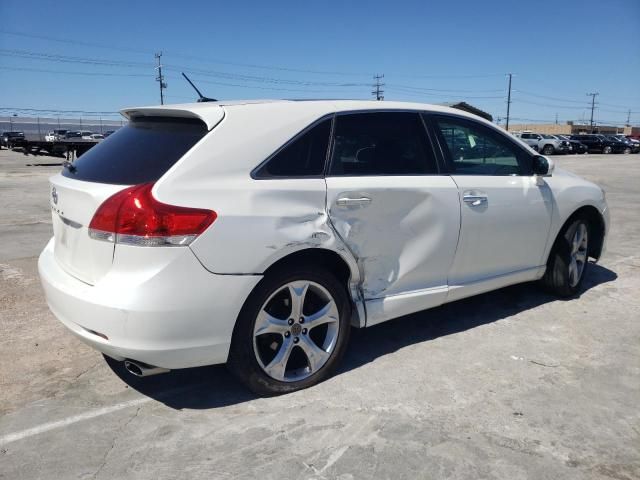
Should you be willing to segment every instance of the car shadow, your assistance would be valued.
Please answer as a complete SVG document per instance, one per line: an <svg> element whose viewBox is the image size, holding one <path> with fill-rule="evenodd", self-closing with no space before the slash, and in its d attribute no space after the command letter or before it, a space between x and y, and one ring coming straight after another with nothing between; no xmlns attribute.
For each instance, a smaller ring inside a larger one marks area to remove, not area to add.
<svg viewBox="0 0 640 480"><path fill-rule="evenodd" d="M366 329L353 329L350 344L337 375L347 372L410 345L457 333L500 320L552 301L571 301L597 285L613 281L618 277L616 273L600 265L591 264L580 294L564 300L545 292L533 283L515 285L395 319ZM105 357L109 366L120 379L132 388L174 409L209 409L242 403L257 398L237 381L223 365L174 370L165 374L142 378L135 377L125 370L123 363Z"/></svg>

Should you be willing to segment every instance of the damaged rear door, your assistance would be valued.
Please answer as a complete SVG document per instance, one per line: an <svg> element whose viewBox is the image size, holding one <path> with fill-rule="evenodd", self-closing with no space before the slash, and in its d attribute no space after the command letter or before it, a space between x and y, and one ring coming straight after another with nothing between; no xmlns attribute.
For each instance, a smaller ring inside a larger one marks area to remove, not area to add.
<svg viewBox="0 0 640 480"><path fill-rule="evenodd" d="M338 114L336 120L331 162L327 176L327 209L334 228L357 259L363 280L362 292L366 302L368 325L398 316L441 304L446 297L448 272L454 258L460 226L460 207L457 187L449 175L439 175L434 153L418 112L373 112Z"/></svg>

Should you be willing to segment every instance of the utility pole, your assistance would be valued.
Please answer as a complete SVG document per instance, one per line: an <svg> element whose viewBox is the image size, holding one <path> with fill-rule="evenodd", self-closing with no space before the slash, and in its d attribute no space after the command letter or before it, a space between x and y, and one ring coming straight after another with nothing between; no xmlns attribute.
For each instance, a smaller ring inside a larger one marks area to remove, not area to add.
<svg viewBox="0 0 640 480"><path fill-rule="evenodd" d="M630 122L631 110L628 110L628 112L626 126L631 126Z"/></svg>
<svg viewBox="0 0 640 480"><path fill-rule="evenodd" d="M40 119L38 115L37 119L38 133L38 140L40 141L42 140L40 124Z"/></svg>
<svg viewBox="0 0 640 480"><path fill-rule="evenodd" d="M384 90L380 87L382 87L386 84L379 82L384 78L384 74L380 75L377 74L373 77L374 81L372 94L376 99L376 100L380 101L384 100Z"/></svg>
<svg viewBox="0 0 640 480"><path fill-rule="evenodd" d="M558 113L556 113L555 116L555 123L557 126L558 122Z"/></svg>
<svg viewBox="0 0 640 480"><path fill-rule="evenodd" d="M509 76L508 89L507 109L506 120L506 131L509 131L510 106L511 102L511 96L512 76L512 72L507 75Z"/></svg>
<svg viewBox="0 0 640 480"><path fill-rule="evenodd" d="M161 62L162 52L160 52L155 54L155 59L156 57L158 64L157 66L158 74L155 80L159 82L160 90L160 95L161 105L165 104L164 103L164 98L163 91L168 85L164 82L164 78L162 74L162 66Z"/></svg>
<svg viewBox="0 0 640 480"><path fill-rule="evenodd" d="M598 92L595 92L591 93L587 93L587 96L591 96L592 98L591 112L590 123L591 133L593 133L593 128L594 124L593 120L595 105L595 99L599 94Z"/></svg>

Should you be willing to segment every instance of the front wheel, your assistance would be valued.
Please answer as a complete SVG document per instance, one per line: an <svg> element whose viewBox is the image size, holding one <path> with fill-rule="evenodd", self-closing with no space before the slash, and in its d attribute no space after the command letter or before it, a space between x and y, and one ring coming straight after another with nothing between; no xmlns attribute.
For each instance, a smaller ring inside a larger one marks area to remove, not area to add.
<svg viewBox="0 0 640 480"><path fill-rule="evenodd" d="M625 148L623 152L625 154L629 154L631 153L631 149L629 148Z"/></svg>
<svg viewBox="0 0 640 480"><path fill-rule="evenodd" d="M231 370L249 389L258 394L267 396L291 392L309 387L323 381L334 371L345 351L349 338L351 308L346 289L331 273L314 268L299 268L294 271L278 271L266 276L248 298L239 316L232 342L228 364Z"/></svg>
<svg viewBox="0 0 640 480"><path fill-rule="evenodd" d="M542 152L545 155L550 155L554 154L555 150L555 148L551 145L545 145Z"/></svg>
<svg viewBox="0 0 640 480"><path fill-rule="evenodd" d="M562 297L568 297L576 294L579 290L588 267L589 227L587 221L579 217L566 226L558 236L549 257L545 274L541 282L552 292Z"/></svg>
<svg viewBox="0 0 640 480"><path fill-rule="evenodd" d="M610 154L612 151L612 147L608 146L605 146L603 149L603 154Z"/></svg>

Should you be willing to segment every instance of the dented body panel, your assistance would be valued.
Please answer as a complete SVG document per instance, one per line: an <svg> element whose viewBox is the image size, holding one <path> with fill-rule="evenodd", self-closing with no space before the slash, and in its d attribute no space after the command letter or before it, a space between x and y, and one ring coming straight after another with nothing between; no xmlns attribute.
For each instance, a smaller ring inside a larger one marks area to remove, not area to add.
<svg viewBox="0 0 640 480"><path fill-rule="evenodd" d="M377 300L411 292L430 290L440 294L424 296L430 307L445 301L442 292L446 293L447 276L454 258L460 225L460 212L458 190L450 176L431 176L327 177L327 208L336 231L357 260L362 277L362 292L366 302L375 305ZM359 203L350 204L346 199L370 199ZM368 324L377 323L369 311Z"/></svg>

